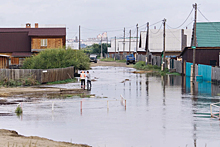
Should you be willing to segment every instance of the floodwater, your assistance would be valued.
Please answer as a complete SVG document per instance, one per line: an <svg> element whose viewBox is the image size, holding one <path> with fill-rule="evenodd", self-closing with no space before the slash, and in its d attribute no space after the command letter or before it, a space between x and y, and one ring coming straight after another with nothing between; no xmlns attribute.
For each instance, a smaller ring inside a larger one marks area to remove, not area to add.
<svg viewBox="0 0 220 147"><path fill-rule="evenodd" d="M220 121L210 117L210 104L219 102L220 87L204 82L197 83L196 87L197 91L195 96L191 95L189 79L178 76L170 76L160 77L148 74L135 74L131 72L135 70L131 68L111 67L95 67L90 71L92 79L97 80L92 82L92 87L91 94L95 94L95 97L91 98L67 97L66 99L49 99L43 98L44 102L38 103L23 103L23 115L19 117L15 115L11 116L0 116L0 128L15 130L20 134L27 136L39 136L59 141L63 141L87 144L96 147L189 147L193 147L208 146L206 147L220 146ZM7 106L0 106L0 112L11 112L15 110L16 105L11 105ZM80 87L79 83L75 84L70 83L57 86L65 88ZM121 102L121 95L126 99L126 108L125 101ZM81 101L82 103L82 111L81 108Z"/></svg>

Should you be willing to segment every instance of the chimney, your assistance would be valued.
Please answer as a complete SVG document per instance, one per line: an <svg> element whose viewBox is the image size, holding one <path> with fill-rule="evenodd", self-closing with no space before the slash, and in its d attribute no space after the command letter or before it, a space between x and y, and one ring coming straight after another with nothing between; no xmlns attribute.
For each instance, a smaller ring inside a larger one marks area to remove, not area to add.
<svg viewBox="0 0 220 147"><path fill-rule="evenodd" d="M31 28L31 24L29 23L27 23L26 26L26 28Z"/></svg>
<svg viewBox="0 0 220 147"><path fill-rule="evenodd" d="M35 28L38 28L38 23L35 23Z"/></svg>

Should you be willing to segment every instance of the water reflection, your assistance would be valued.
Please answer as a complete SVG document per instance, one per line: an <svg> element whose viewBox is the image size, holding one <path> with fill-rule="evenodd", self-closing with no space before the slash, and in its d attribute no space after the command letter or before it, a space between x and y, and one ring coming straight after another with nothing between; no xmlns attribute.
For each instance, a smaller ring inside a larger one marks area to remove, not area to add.
<svg viewBox="0 0 220 147"><path fill-rule="evenodd" d="M211 82L203 81L197 81L194 86L196 87L193 87L191 82L190 81L190 77L186 76L183 76L182 79L183 83L182 81L182 93L185 94L192 94L194 90L194 94L196 95L205 96L218 96L220 93L220 89L219 85L213 84Z"/></svg>
<svg viewBox="0 0 220 147"><path fill-rule="evenodd" d="M155 76L152 74L137 74L131 73L135 69L108 67L104 69L98 68L91 69L91 78L97 77L97 81L92 82L91 94L95 94L95 98L76 98L74 97L63 100L58 99L53 112L51 112L51 104L42 103L38 104L25 104L23 119L22 121L16 117L0 117L0 126L9 129L14 129L20 133L27 136L31 135L44 137L60 141L70 141L70 137L76 143L83 143L98 147L110 146L119 147L136 146L140 147L145 146L169 146L173 147L180 146L186 146L190 147L203 146L207 143L208 146L220 146L219 138L220 134L220 121L210 118L210 102L219 101L219 97L213 94L218 94L218 88L209 83L197 83L196 90L196 95L191 94L190 78L172 75L162 76ZM127 101L127 107L124 107L122 103L115 100L120 99L121 93ZM80 110L80 101L83 101L82 111ZM0 110L7 110L3 106ZM60 86L71 86L67 84Z"/></svg>

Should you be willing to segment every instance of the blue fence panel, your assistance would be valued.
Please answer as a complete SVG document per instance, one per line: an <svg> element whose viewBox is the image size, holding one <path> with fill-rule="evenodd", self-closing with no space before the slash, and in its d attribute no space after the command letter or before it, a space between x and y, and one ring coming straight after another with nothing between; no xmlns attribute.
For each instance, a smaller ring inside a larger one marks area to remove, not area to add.
<svg viewBox="0 0 220 147"><path fill-rule="evenodd" d="M186 76L191 76L191 65L193 65L193 63L186 62Z"/></svg>
<svg viewBox="0 0 220 147"><path fill-rule="evenodd" d="M211 81L211 78L212 66L199 64L198 67L198 75L202 75L203 76L203 80L206 81Z"/></svg>

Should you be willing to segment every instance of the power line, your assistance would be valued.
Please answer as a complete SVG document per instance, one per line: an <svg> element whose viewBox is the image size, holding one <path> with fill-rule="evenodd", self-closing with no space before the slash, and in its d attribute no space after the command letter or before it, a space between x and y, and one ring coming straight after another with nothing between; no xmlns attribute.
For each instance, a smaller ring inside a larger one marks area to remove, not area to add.
<svg viewBox="0 0 220 147"><path fill-rule="evenodd" d="M210 22L210 23L215 30L220 33L220 30L213 25L213 23L208 20L199 9L198 10L203 17L209 22Z"/></svg>
<svg viewBox="0 0 220 147"><path fill-rule="evenodd" d="M156 34L160 32L158 31L160 31L162 27L162 23L160 27L156 33L152 32L151 28L150 31L152 34Z"/></svg>
<svg viewBox="0 0 220 147"><path fill-rule="evenodd" d="M167 24L167 26L173 29L177 29L183 26L186 22L192 13L194 8L193 7L191 11L183 23L179 26L175 28L171 27Z"/></svg>
<svg viewBox="0 0 220 147"><path fill-rule="evenodd" d="M155 23L150 25L150 27L159 23L163 21L161 20Z"/></svg>
<svg viewBox="0 0 220 147"><path fill-rule="evenodd" d="M173 33L170 29L166 29L169 30L170 34L171 32L173 36L180 42L181 42Z"/></svg>

